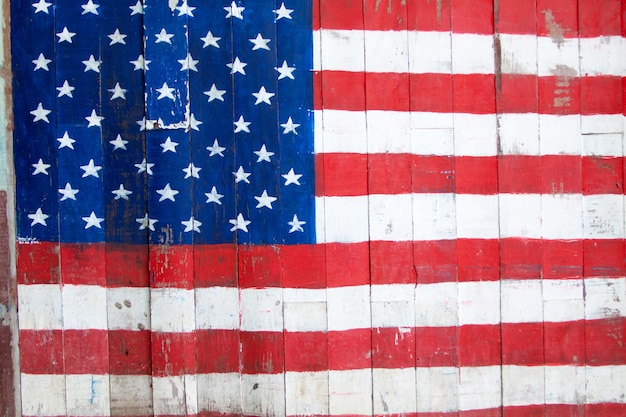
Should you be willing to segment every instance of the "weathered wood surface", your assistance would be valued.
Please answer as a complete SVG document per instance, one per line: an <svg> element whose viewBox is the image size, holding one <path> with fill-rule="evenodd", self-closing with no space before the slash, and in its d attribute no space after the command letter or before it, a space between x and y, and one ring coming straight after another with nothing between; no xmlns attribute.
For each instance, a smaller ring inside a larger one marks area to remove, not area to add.
<svg viewBox="0 0 626 417"><path fill-rule="evenodd" d="M142 175L127 175L125 185L142 204L131 209L109 195L120 183L102 175L103 198L93 202L93 210L106 213L102 239L74 244L65 242L72 216L85 215L59 204L50 241L35 241L17 233L22 412L25 416L150 415L239 415L614 416L626 413L626 314L623 95L625 21L623 0L555 0L315 0L312 6L314 107L307 112L313 119L315 218L307 220L305 231L314 230L315 244L287 245L298 225L289 202L276 201L273 207L285 229L261 245L249 244L253 236L271 237L271 221L245 231L237 218L227 221L198 217L213 184L225 188L240 167L251 168L260 156L238 154L232 161L218 159L213 128L224 123L231 129L219 142L229 153L243 142L260 140L287 161L288 143L303 138L306 124L300 118L299 134L284 135L287 101L303 100L287 75L262 86L275 94L269 112L254 122L272 127L266 139L246 132L241 120L259 105L261 75L249 70L263 49L252 40L257 32L271 39L269 74L280 77L281 53L292 47L296 37L277 19L258 30L241 18L242 32L194 26L193 13L228 17L235 28L240 15L303 6L294 1L167 2L173 13L163 15L154 0L138 18L141 2L102 4L108 20L96 20L86 42L100 45L102 69L85 88L91 89L90 101L77 103L59 95L51 108L73 105L81 114L92 108L106 120L98 130L59 118L50 129L50 159L55 167L78 166L93 156L56 148L65 131L89 133L100 165L113 171L134 162ZM16 153L18 192L35 183L31 176L40 150L28 144L38 99L33 96L17 117L16 142L25 153ZM112 32L132 12L136 31L147 36L144 58L150 67L118 60ZM72 45L58 39L21 44L23 71L30 71L42 47L60 60L74 52ZM231 209L250 219L261 194L248 194L241 183L218 211ZM58 65L42 81L26 81L32 90L80 78L85 68ZM271 165L261 176L278 180L269 196L289 186L288 166ZM82 14L76 1L59 0L49 12ZM207 107L186 107L194 90L206 90ZM173 148L203 170L201 174L170 159ZM131 153L109 152L118 132L122 131ZM123 240L140 223L147 234L142 245ZM31 1L12 1L35 19L45 17ZM127 89L125 103L115 99L114 78ZM251 64L246 76L232 68L236 57ZM35 208L18 205L18 216L36 216ZM227 100L214 99L211 85L224 89ZM219 173L205 178L212 164L221 164ZM144 118L148 131L137 131L136 121ZM176 207L166 184L179 192ZM54 184L60 190L66 182L61 173ZM215 244L221 232L232 240ZM188 68L197 58L201 72ZM27 31L26 22L13 28Z"/></svg>

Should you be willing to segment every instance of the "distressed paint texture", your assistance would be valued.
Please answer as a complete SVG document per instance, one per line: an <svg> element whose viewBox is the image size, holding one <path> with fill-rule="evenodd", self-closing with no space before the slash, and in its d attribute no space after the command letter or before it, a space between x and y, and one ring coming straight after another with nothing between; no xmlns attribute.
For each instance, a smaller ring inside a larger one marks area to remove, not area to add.
<svg viewBox="0 0 626 417"><path fill-rule="evenodd" d="M11 136L12 132L11 89L6 87L11 85L11 76L10 65L5 65L6 61L10 63L9 22L8 4L3 4L0 8L0 23L3 29L3 34L0 38L0 416L14 416L19 415L20 394L19 377L17 302L16 297L15 264L14 219L13 212L14 208L13 177L13 161Z"/></svg>
<svg viewBox="0 0 626 417"><path fill-rule="evenodd" d="M623 101L625 4L617 0L381 0L249 1L146 0L145 15L140 2L56 1L54 5L13 0L16 138L18 265L22 414L26 416L187 415L193 416L400 415L423 416L613 416L626 414L626 300ZM59 200L65 183L83 184L78 167L93 157L103 168L88 206ZM77 50L87 58L95 44L102 67L81 88L92 93L83 102L59 93L64 79L77 86L88 66L68 64ZM48 125L36 120L39 90L55 88L49 108L58 114ZM61 42L66 18L92 19L89 33ZM91 109L105 118L97 128L85 121ZM56 59L48 71L40 67L39 53ZM45 41L29 29L32 22L44 25ZM71 152L61 139L66 131L76 141ZM52 167L48 176L41 174L40 156ZM42 177L53 186L37 198ZM113 32L129 24L123 44ZM88 227L90 210L103 227ZM133 57L121 59L123 48L133 49ZM33 94L18 95L26 85Z"/></svg>

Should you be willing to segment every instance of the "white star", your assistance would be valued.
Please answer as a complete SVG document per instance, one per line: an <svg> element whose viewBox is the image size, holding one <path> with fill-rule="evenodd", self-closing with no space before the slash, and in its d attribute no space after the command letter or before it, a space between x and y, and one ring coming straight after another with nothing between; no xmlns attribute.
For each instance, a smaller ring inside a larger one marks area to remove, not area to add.
<svg viewBox="0 0 626 417"><path fill-rule="evenodd" d="M77 189L72 189L71 185L67 182L65 186L63 189L58 189L59 193L63 194L60 200L61 201L63 201L69 199L76 201L76 197L74 196L80 191Z"/></svg>
<svg viewBox="0 0 626 417"><path fill-rule="evenodd" d="M69 149L74 149L73 144L77 141L69 137L69 135L67 131L66 130L64 134L61 138L57 138L57 141L60 142L58 150L59 149L66 147L71 148Z"/></svg>
<svg viewBox="0 0 626 417"><path fill-rule="evenodd" d="M294 170L292 167L287 174L282 175L282 176L285 180L285 186L292 184L296 184L296 185L300 186L300 184L299 180L302 176L302 174L295 174Z"/></svg>
<svg viewBox="0 0 626 417"><path fill-rule="evenodd" d="M253 197L258 201L258 203L255 208L259 208L266 207L272 210L272 203L278 199L275 197L270 196L267 194L267 190L264 190L261 196L257 196Z"/></svg>
<svg viewBox="0 0 626 417"><path fill-rule="evenodd" d="M158 95L157 100L160 100L164 98L168 98L174 101L175 99L173 92L175 89L168 86L166 82L164 82L161 88L156 89L157 92L159 92L159 97Z"/></svg>
<svg viewBox="0 0 626 417"><path fill-rule="evenodd" d="M210 102L214 100L217 100L224 101L223 95L225 94L226 90L221 90L217 89L216 85L214 83L209 90L204 92L204 94L208 96L208 102Z"/></svg>
<svg viewBox="0 0 626 417"><path fill-rule="evenodd" d="M91 227L95 227L101 229L101 224L104 220L104 218L98 218L92 210L90 216L86 217L82 217L82 220L86 222L85 229L87 229Z"/></svg>
<svg viewBox="0 0 626 417"><path fill-rule="evenodd" d="M270 98L276 95L274 94L276 93L268 93L263 85L257 93L252 93L252 95L257 98L256 99L255 105L257 105L261 103L265 103L269 105L271 105Z"/></svg>
<svg viewBox="0 0 626 417"><path fill-rule="evenodd" d="M140 120L136 121L136 122L139 126L139 130L141 131L145 131L146 129L146 121L145 117Z"/></svg>
<svg viewBox="0 0 626 417"><path fill-rule="evenodd" d="M147 163L147 161L145 157L140 164L134 164L134 165L138 170L137 174L138 173L147 172L148 175L152 175L153 173L151 169L154 165L154 163Z"/></svg>
<svg viewBox="0 0 626 417"><path fill-rule="evenodd" d="M38 208L36 212L33 214L28 214L28 218L32 220L31 225L31 227L37 224L40 224L44 226L47 226L46 219L50 216L43 213L41 208Z"/></svg>
<svg viewBox="0 0 626 417"><path fill-rule="evenodd" d="M32 6L35 7L35 13L43 12L47 14L49 14L48 8L53 4L49 3L48 3L44 0L40 0L36 3L33 3Z"/></svg>
<svg viewBox="0 0 626 417"><path fill-rule="evenodd" d="M287 134L291 132L293 132L295 136L296 135L298 134L296 130L296 128L300 126L300 124L294 123L293 122L291 117L289 117L286 123L279 125L284 128L283 134Z"/></svg>
<svg viewBox="0 0 626 417"><path fill-rule="evenodd" d="M172 43L171 38L175 35L171 34L168 34L165 29L166 28L162 28L160 32L161 33L159 33L155 35L157 39L156 39L155 43L159 43L163 42L167 43L171 45Z"/></svg>
<svg viewBox="0 0 626 417"><path fill-rule="evenodd" d="M122 89L118 81L113 89L108 89L108 91L112 93L112 98L111 96L110 100L113 100L117 98L122 98L120 99L126 100L125 94L127 91L127 89Z"/></svg>
<svg viewBox="0 0 626 417"><path fill-rule="evenodd" d="M127 141L122 139L121 135L119 133L114 140L108 142L114 146L113 150L120 149L127 150L126 146L125 145L129 142Z"/></svg>
<svg viewBox="0 0 626 417"><path fill-rule="evenodd" d="M231 6L224 7L224 10L228 12L227 13L226 18L230 18L235 17L240 19L243 20L243 12L246 8L242 6L241 7L237 6L236 2L232 0Z"/></svg>
<svg viewBox="0 0 626 417"><path fill-rule="evenodd" d="M305 232L301 226L307 223L304 221L300 221L295 213L292 221L288 222L288 225L292 227L291 228L288 233L292 233L297 231L301 232Z"/></svg>
<svg viewBox="0 0 626 417"><path fill-rule="evenodd" d="M41 158L40 158L36 164L31 164L35 169L32 174L33 175L42 174L49 175L48 171L47 170L52 165L48 164L45 164Z"/></svg>
<svg viewBox="0 0 626 417"><path fill-rule="evenodd" d="M155 219L150 219L147 212L143 218L138 218L137 217L136 222L140 223L139 230L144 230L147 228L152 231L155 231L154 224L159 221Z"/></svg>
<svg viewBox="0 0 626 417"><path fill-rule="evenodd" d="M229 230L232 232L237 230L241 230L245 232L248 232L247 226L252 222L244 219L243 214L239 213L236 219L230 219L229 222L234 226Z"/></svg>
<svg viewBox="0 0 626 417"><path fill-rule="evenodd" d="M185 58L181 60L177 60L181 65L181 71L190 70L194 70L192 71L198 72L198 70L196 66L197 65L199 61L198 60L194 60L190 53L188 53L186 57L187 58Z"/></svg>
<svg viewBox="0 0 626 417"><path fill-rule="evenodd" d="M100 73L100 66L101 62L99 60L95 60L94 55L90 55L89 59L87 60L82 61L82 62L85 66L85 68L84 72L91 71L89 70L96 72L96 73Z"/></svg>
<svg viewBox="0 0 626 417"><path fill-rule="evenodd" d="M240 166L237 171L232 173L235 177L235 182L238 183L242 181L246 182L246 183L250 184L250 182L247 178L252 174L250 173L246 173L243 168L243 166Z"/></svg>
<svg viewBox="0 0 626 417"><path fill-rule="evenodd" d="M277 14L276 19L277 20L281 19L282 18L292 19L291 14L294 10L292 9L286 9L285 5L283 1L280 8L272 11Z"/></svg>
<svg viewBox="0 0 626 417"><path fill-rule="evenodd" d="M238 57L236 57L233 63L226 64L231 70L230 74L241 73L239 74L246 75L244 68L247 64L240 61Z"/></svg>
<svg viewBox="0 0 626 417"><path fill-rule="evenodd" d="M212 203L212 202L217 204L222 205L220 199L224 197L224 195L218 193L216 188L217 187L213 186L210 193L204 193L207 198L206 204L207 203Z"/></svg>
<svg viewBox="0 0 626 417"><path fill-rule="evenodd" d="M44 57L46 56L44 56L41 52L36 60L32 60L33 64L35 64L35 67L33 71L37 71L39 69L44 69L45 71L49 71L49 69L48 64L53 61Z"/></svg>
<svg viewBox="0 0 626 417"><path fill-rule="evenodd" d="M234 133L237 133L242 131L245 132L250 133L250 131L248 127L251 123L252 122L246 122L243 117L243 115L242 114L238 120L239 121L234 122L235 128Z"/></svg>
<svg viewBox="0 0 626 417"><path fill-rule="evenodd" d="M137 0L136 4L133 6L129 6L129 7L131 10L131 16L137 14L144 14L144 7L141 0Z"/></svg>
<svg viewBox="0 0 626 417"><path fill-rule="evenodd" d="M194 115L193 112L190 116L189 121L188 127L187 127L186 131L189 131L189 129L193 129L194 130L199 131L199 125L203 124L203 122L196 120Z"/></svg>
<svg viewBox="0 0 626 417"><path fill-rule="evenodd" d="M127 37L127 35L121 34L119 30L119 29L116 28L115 32L107 36L111 39L109 46L112 45L119 43L120 44L126 44L126 43L123 38Z"/></svg>
<svg viewBox="0 0 626 417"><path fill-rule="evenodd" d="M98 15L98 11L97 10L100 6L96 4L94 4L92 0L87 0L89 1L85 4L80 6L83 8L82 16L83 15L90 13L95 14L93 15Z"/></svg>
<svg viewBox="0 0 626 417"><path fill-rule="evenodd" d="M157 190L155 191L161 196L158 201L161 202L167 199L172 201L175 202L175 197L179 192L179 191L171 189L169 182L163 189Z"/></svg>
<svg viewBox="0 0 626 417"><path fill-rule="evenodd" d="M186 169L185 167L182 171L186 174L184 178L185 179L192 177L197 178L199 178L199 172L202 168L195 167L193 163L190 163Z"/></svg>
<svg viewBox="0 0 626 417"><path fill-rule="evenodd" d="M167 137L165 141L159 145L163 148L162 153L164 153L169 151L175 153L176 153L176 147L179 143L172 141L170 137Z"/></svg>
<svg viewBox="0 0 626 417"><path fill-rule="evenodd" d="M185 227L184 232L196 232L200 233L200 227L202 224L202 222L195 220L193 216L192 215L188 221L181 221L181 222Z"/></svg>
<svg viewBox="0 0 626 417"><path fill-rule="evenodd" d="M93 159L90 159L89 163L86 165L80 166L81 169L84 170L82 177L83 178L90 176L94 177L99 178L99 176L98 171L102 169L102 167L100 166L96 166Z"/></svg>
<svg viewBox="0 0 626 417"><path fill-rule="evenodd" d="M30 110L30 114L34 116L34 118L33 122L36 122L41 120L47 122L45 123L50 123L48 118L47 115L51 113L51 111L43 108L43 106L41 102L40 102L35 110L31 111Z"/></svg>
<svg viewBox="0 0 626 417"><path fill-rule="evenodd" d="M268 152L264 143L259 151L254 151L254 152L258 157L257 161L255 162L268 161L266 162L271 162L271 161L270 157L274 155L276 153L272 152Z"/></svg>
<svg viewBox="0 0 626 417"><path fill-rule="evenodd" d="M65 95L71 98L73 98L72 91L75 90L75 87L70 86L67 80L65 80L62 86L56 88L59 92L57 97L61 97Z"/></svg>
<svg viewBox="0 0 626 417"><path fill-rule="evenodd" d="M95 109L93 109L90 115L84 118L90 123L88 123L88 127L92 127L96 126L97 127L101 127L101 121L105 118L97 115Z"/></svg>
<svg viewBox="0 0 626 417"><path fill-rule="evenodd" d="M120 184L118 189L111 191L115 195L114 199L117 200L121 199L128 200L129 200L128 196L134 192L125 189L123 185L124 184Z"/></svg>
<svg viewBox="0 0 626 417"><path fill-rule="evenodd" d="M176 7L176 8L179 12L178 16L189 15L187 16L194 17L193 13L192 13L196 8L197 7L192 7L187 5L187 0L183 0L183 2L181 6Z"/></svg>
<svg viewBox="0 0 626 417"><path fill-rule="evenodd" d="M279 73L278 80L285 78L287 78L294 79L293 72L294 72L296 68L294 67L289 67L286 61L285 59L281 67L275 67L274 69Z"/></svg>
<svg viewBox="0 0 626 417"><path fill-rule="evenodd" d="M71 32L66 28L68 27L64 27L62 31L56 34L59 38L58 44L59 43L66 41L64 42L72 43L72 37L76 35L76 33L72 32Z"/></svg>
<svg viewBox="0 0 626 417"><path fill-rule="evenodd" d="M134 71L141 70L146 71L148 70L148 66L151 62L151 60L145 60L143 56L144 55L139 55L137 59L138 60L130 61L129 62L134 65Z"/></svg>
<svg viewBox="0 0 626 417"><path fill-rule="evenodd" d="M256 37L257 38L249 39L250 42L254 44L252 48L252 50L256 50L261 49L270 50L268 44L270 41L270 39L264 39L260 33L258 33Z"/></svg>
<svg viewBox="0 0 626 417"><path fill-rule="evenodd" d="M217 155L224 157L223 151L227 148L225 148L220 146L217 139L215 139L213 145L206 148L206 149L210 151L210 157Z"/></svg>
<svg viewBox="0 0 626 417"><path fill-rule="evenodd" d="M215 37L210 30L207 34L205 37L199 38L204 42L203 47L204 48L205 48L209 46L213 46L214 47L219 48L219 46L218 41L221 40L221 37Z"/></svg>

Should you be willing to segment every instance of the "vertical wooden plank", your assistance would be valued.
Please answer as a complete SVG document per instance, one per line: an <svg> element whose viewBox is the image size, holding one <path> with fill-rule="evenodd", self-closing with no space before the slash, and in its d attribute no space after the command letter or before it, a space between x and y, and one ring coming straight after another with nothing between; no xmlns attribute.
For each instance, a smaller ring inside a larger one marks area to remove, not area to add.
<svg viewBox="0 0 626 417"><path fill-rule="evenodd" d="M623 281L614 279L625 275L624 254L623 142L622 103L620 71L622 49L620 5L619 1L592 2L579 0L578 5L579 10L580 60L581 84L580 98L581 104L583 223L583 260L585 336L586 362L585 415L598 415L611 412L610 406L599 404L615 402L616 392L607 387L623 388L623 374L618 367L599 368L598 365L622 363L626 355L626 350L621 342L612 337L617 332L622 333L624 328L623 320L617 318L626 308ZM587 75L603 81L594 87L589 86ZM590 68L593 62L603 62L603 67ZM600 76L593 69L604 74Z"/></svg>
<svg viewBox="0 0 626 417"><path fill-rule="evenodd" d="M418 0L408 2L408 25L410 40L409 52L411 129L411 153L415 155L412 165L413 219L413 247L417 286L415 297L416 330L415 339L417 412L426 414L455 416L459 414L458 307L456 217L453 198L455 169L453 133L452 78L450 71L452 60L449 1L437 2ZM433 86L432 94L420 94L420 89ZM429 159L436 161L435 167L428 163ZM434 182L438 187L430 187Z"/></svg>
<svg viewBox="0 0 626 417"><path fill-rule="evenodd" d="M471 194L464 179L467 174L477 168L472 162L479 158L497 154L497 146L495 92L493 40L493 3L489 1L456 1L451 3L452 54L454 129L454 150L457 158L455 168L456 180L455 199L458 252L458 308L459 326L458 341L460 374L459 405L461 412L482 409L482 415L500 415L502 403L501 378L501 318L500 311L499 198L484 188L480 194ZM468 59L473 52L468 45L482 41L482 54L479 60ZM497 168L493 166L484 176L494 178L497 174ZM487 35L480 38L474 35Z"/></svg>
<svg viewBox="0 0 626 417"><path fill-rule="evenodd" d="M220 2L209 2L202 5L204 12L194 12L194 18L189 20L189 45L191 55L198 60L197 71L190 71L191 112L204 124L198 127L204 131L191 131L192 145L191 150L194 165L201 169L200 178L193 181L193 201L195 213L205 212L205 216L198 218L202 223L202 233L194 235L194 261L197 337L198 411L210 415L240 415L242 411L240 363L240 301L238 289L236 235L230 231L232 225L223 220L233 215L236 207L234 193L228 192L234 183L233 172L237 171L234 158L235 146L233 119L234 92L230 70L225 64L233 61L232 38L232 17L226 20L227 13Z"/></svg>
<svg viewBox="0 0 626 417"><path fill-rule="evenodd" d="M20 332L21 414L26 415L35 415L39 413L66 415L65 384L63 357L61 282L59 251L59 209L57 197L58 179L55 168L58 164L56 147L53 139L56 135L56 120L52 117L35 121L30 112L42 107L52 113L56 108L56 101L52 95L55 82L54 49L55 11L49 7L39 11L26 1L11 2L12 25L13 85L22 85L34 93L27 95L15 95L14 100L14 127L13 138L16 178L16 201L21 201L16 210L18 305ZM36 215L38 209L48 217L35 223L29 215Z"/></svg>
<svg viewBox="0 0 626 417"><path fill-rule="evenodd" d="M12 118L12 101L9 87L11 82L11 52L10 31L4 31L0 45L0 157L3 162L4 168L0 169L0 260L0 341L0 402L6 415L16 415L19 402L19 393L20 389L18 369L19 352L18 347L19 333L17 317L17 285L15 271L15 238L14 191L8 187L10 177L14 179L13 163L11 134L12 130L8 123ZM6 2L0 10L0 20L5 28L10 26L10 5Z"/></svg>
<svg viewBox="0 0 626 417"><path fill-rule="evenodd" d="M318 91L320 85L315 83L313 74L314 56L320 57L319 43L314 42L312 30L320 27L320 6L319 1L286 2L285 7L292 11L292 19L281 18L276 20L277 45L277 67L289 67L293 69L292 78L276 71L277 87L278 120L281 125L291 117L299 124L298 135L286 134L281 126L280 152L281 174L287 174L292 166L301 174L299 184L288 184L283 175L280 189L283 197L281 207L282 237L285 244L281 248L284 327L285 371L285 415L329 415L329 378L326 251L324 244L293 244L304 236L315 236L315 217L306 218L302 210L307 206L315 204L313 192L324 189L323 176L314 177L314 158L305 159L305 155L310 154L323 132L311 128L318 127L321 131L321 112L313 112L313 91ZM294 223L294 216L303 224ZM276 2L276 7L280 7L283 2Z"/></svg>
<svg viewBox="0 0 626 417"><path fill-rule="evenodd" d="M326 258L327 283L329 288L327 295L328 339L328 360L329 366L328 387L329 391L328 408L330 414L372 414L371 327L369 260L369 247L367 243L348 246L346 240L339 237L337 244L327 245ZM354 51L352 58L356 66L342 84L351 93L338 98L334 92L334 84L322 74L321 83L322 108L333 101L332 108L346 108L340 102L345 100L355 104L357 110L365 109L365 62L362 53L365 49L363 25L364 13L363 2L352 0L332 1L320 0L320 22L322 28L351 29ZM335 54L331 45L346 42L335 30L321 32L320 45L320 67L322 71L326 68L332 69L335 64L344 58ZM359 149L367 150L365 112L355 112L350 127L351 131L364 132L359 137ZM366 183L367 162L363 159L355 169L359 176L358 180ZM367 198L355 199L355 211L361 214L367 213ZM337 233L329 223L325 223L325 240L329 240L329 236ZM324 167L325 177L334 169L325 159ZM325 207L317 207L324 212L324 218L330 215L328 198ZM331 114L324 112L321 122L322 127ZM341 8L342 14L333 13L333 8ZM326 129L323 137L330 137L332 132ZM358 227L367 227L363 223Z"/></svg>
<svg viewBox="0 0 626 417"><path fill-rule="evenodd" d="M62 277L63 329L65 388L67 414L74 415L110 415L110 393L108 369L108 335L107 328L104 232L103 222L105 217L102 194L103 184L100 173L103 163L102 140L102 104L100 100L100 88L102 84L100 65L102 58L100 47L104 33L97 8L87 13L74 2L59 1L55 4L56 14L55 30L57 41L55 53L56 62L57 110L56 115L57 123L59 184L69 184L76 189L82 190L85 198L75 200L68 198L59 203L60 218L59 225L61 246L60 259ZM75 56L84 56L92 65L76 65ZM83 90L84 94L73 94L73 85ZM80 30L88 26L92 29L88 32ZM73 147L74 141L82 145Z"/></svg>
<svg viewBox="0 0 626 417"><path fill-rule="evenodd" d="M411 150L409 100L409 35L407 31L407 4L402 2L364 1L365 102L368 176L367 181L369 224L371 287L370 302L372 333L372 381L373 413L377 415L412 413L416 411L415 358L415 313L414 292L415 278L412 246L413 236L413 220L411 160L408 156ZM388 82L380 83L381 71L387 76Z"/></svg>
<svg viewBox="0 0 626 417"><path fill-rule="evenodd" d="M532 186L541 184L541 159L539 155L539 125L537 79L537 41L536 6L534 1L521 3L502 0L496 3L495 27L496 33L496 108L498 120L498 187L500 194L500 202L501 317L503 416L543 416L545 412L544 386L545 382L543 343L543 294L541 282L541 188ZM524 183L533 194L523 197L535 202L520 204L520 194L515 194L517 183ZM520 99L516 93L520 84L527 86L524 98Z"/></svg>
<svg viewBox="0 0 626 417"><path fill-rule="evenodd" d="M573 317L581 317L584 308L582 272L583 262L583 249L582 240L566 240L582 236L582 201L580 177L582 158L577 157L581 152L580 124L572 120L572 115L579 114L579 80L577 51L578 47L578 10L576 2L537 0L538 48L538 67L542 74L538 85L540 118L539 125L540 155L545 155L542 168L542 190L547 191L542 196L542 218L543 254L542 260L544 311L545 388L546 416L560 415L566 410L572 415L584 415L584 393L580 384L584 379L584 369L580 366L584 361L584 325L579 321L552 325L558 311L570 311ZM551 162L556 154L575 154L567 167L559 167ZM566 207L571 216L565 223L573 225L569 230L564 228L557 213L560 207ZM575 188L567 193L561 192L565 172L572 176ZM562 279L566 279L568 291L558 290ZM554 364L568 364L572 367L558 369ZM555 392L552 385L562 385L563 389Z"/></svg>
<svg viewBox="0 0 626 417"><path fill-rule="evenodd" d="M332 231L323 221L317 231L318 241L340 241L335 244L326 244L326 251L328 340L328 410L330 414L372 414L371 343L369 253L369 244L349 244L343 239L328 239ZM319 41L319 67L322 71L320 104L323 111L321 118L316 118L316 127L321 128L334 116L341 117L326 109L355 109L349 128L351 132L363 132L357 139L359 149L366 149L365 122L365 89L364 58L365 42L363 28L363 3L359 1L344 0L340 2L319 0L320 27L330 29L321 31ZM347 76L343 73L323 70L336 68L343 58L335 54L331 45L344 43L354 40L354 55L350 57L357 67ZM329 143L333 133L341 135L341 131L335 132L324 128L322 145L315 148L329 152ZM365 159L352 169L358 176L358 181L366 182L367 163ZM360 198L354 211L360 214L367 212L367 199ZM318 220L329 218L331 213L326 199L326 206L317 207L324 212L318 214ZM335 29L351 29L351 39L342 38ZM325 173L335 169L325 157L321 163ZM347 94L339 95L334 91L340 84ZM328 180L324 174L324 189L328 189ZM338 7L344 12L339 14L332 11ZM340 78L343 82L336 84Z"/></svg>
<svg viewBox="0 0 626 417"><path fill-rule="evenodd" d="M148 210L147 203L147 172L138 173L134 165L146 157L146 145L145 136L136 121L144 119L144 68L137 67L127 60L121 60L119 56L127 56L133 59L143 54L143 38L132 34L143 32L143 8L131 7L121 1L113 4L101 5L99 9L103 17L103 32L107 35L101 51L103 64L101 69L102 81L100 88L104 121L102 125L103 166L106 173L103 177L103 197L106 219L104 226L106 243L104 257L107 293L107 316L111 415L144 415L152 413L152 369L150 335L150 300L148 263L149 257L148 234L150 223L145 221ZM120 33L121 41L114 36Z"/></svg>
<svg viewBox="0 0 626 417"><path fill-rule="evenodd" d="M154 414L197 414L196 348L197 344L194 281L193 235L199 231L202 224L194 216L193 205L192 180L197 174L192 158L190 131L198 129L199 123L186 127L175 126L170 129L148 130L146 134L147 148L147 158L136 165L138 172L148 174L148 218L155 220L154 229L150 231L150 292L153 410ZM161 88L160 95L169 92L174 79L187 81L191 64L188 60L188 29L189 15L184 2L173 7L166 1L156 1L144 2L147 26L154 27L162 26L167 34L174 34L170 43L163 41L159 30L147 34L146 44L158 49L160 54L148 71L155 72L155 78L146 77L146 90ZM176 97L185 97L186 85L176 85ZM161 100L172 100L165 94ZM175 111L173 117L179 116L181 112ZM146 121L146 128L154 127ZM164 126L170 126L164 117ZM169 83L165 90L163 83Z"/></svg>

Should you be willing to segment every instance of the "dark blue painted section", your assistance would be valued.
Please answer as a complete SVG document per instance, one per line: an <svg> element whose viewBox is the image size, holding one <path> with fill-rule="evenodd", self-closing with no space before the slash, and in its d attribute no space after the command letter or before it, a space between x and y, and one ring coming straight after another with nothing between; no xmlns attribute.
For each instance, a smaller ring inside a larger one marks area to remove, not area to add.
<svg viewBox="0 0 626 417"><path fill-rule="evenodd" d="M56 102L54 94L55 78L54 56L55 52L54 19L54 8L49 6L47 14L41 11L36 13L31 1L11 1L11 36L12 52L14 123L13 139L16 180L16 217L18 238L52 241L59 241L58 215L59 211L57 164L57 151L54 138L56 134L55 123ZM38 107L39 103L49 112L48 117L49 123L42 120L34 122L34 117L29 113ZM36 213L39 208L47 216L45 225L38 223L32 226L32 221L27 215ZM46 171L48 175L41 173L34 175L35 169L32 165L40 161L51 166ZM42 56L42 65L38 68L32 61Z"/></svg>
<svg viewBox="0 0 626 417"><path fill-rule="evenodd" d="M185 122L185 111L189 100L188 93L189 70L179 61L187 59L188 46L187 37L188 20L190 17L182 6L175 10L170 9L168 0L144 0L145 8L144 23L145 59L149 61L149 70L146 74L146 85L147 119L152 120L162 119L164 126ZM193 68L193 62L189 62Z"/></svg>
<svg viewBox="0 0 626 417"><path fill-rule="evenodd" d="M26 239L71 242L167 243L171 244L214 243L270 244L279 243L312 243L315 238L314 189L311 2L295 2L284 7L294 9L289 18L275 19L282 2L263 0L256 1L180 2L172 13L164 0L149 0L147 18L134 0L110 2L58 0L44 12L30 2L11 2L14 84L15 148L18 236ZM186 111L183 100L158 99L163 83L185 90L186 83L189 76L190 108L187 128L144 131L145 118L162 118L165 123L173 122ZM285 185L285 176L292 168L299 176L299 184ZM294 69L293 77L279 78L282 62ZM173 43L155 41L162 28ZM50 167L33 176L39 159ZM289 119L298 126L290 133L285 126ZM193 60L181 71L188 51ZM144 53L150 62L146 70L142 64ZM237 182L236 171L246 177ZM300 227L292 225L296 214ZM51 61L37 60L40 54ZM162 117L169 111L173 120ZM143 96L148 93L148 110ZM176 104L169 110L163 103ZM146 39L148 51L142 50Z"/></svg>

